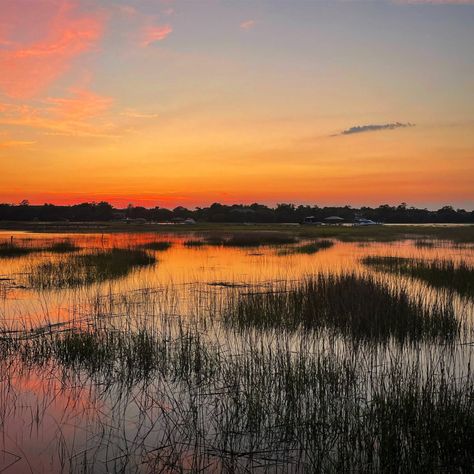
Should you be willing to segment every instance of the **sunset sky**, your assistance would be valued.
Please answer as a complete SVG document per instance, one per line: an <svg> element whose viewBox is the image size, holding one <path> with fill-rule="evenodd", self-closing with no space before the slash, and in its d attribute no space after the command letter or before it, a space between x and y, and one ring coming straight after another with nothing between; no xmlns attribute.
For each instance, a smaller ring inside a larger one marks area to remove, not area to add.
<svg viewBox="0 0 474 474"><path fill-rule="evenodd" d="M445 204L474 209L474 1L380 1L224 0L0 0L0 202L65 203L106 200L116 205L203 206L216 201L228 203L244 202L372 205L401 203L432 208Z"/></svg>

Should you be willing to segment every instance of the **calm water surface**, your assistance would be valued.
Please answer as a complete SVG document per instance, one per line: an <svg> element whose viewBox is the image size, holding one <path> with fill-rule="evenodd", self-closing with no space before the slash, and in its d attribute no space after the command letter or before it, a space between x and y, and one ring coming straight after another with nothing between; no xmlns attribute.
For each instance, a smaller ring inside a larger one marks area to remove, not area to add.
<svg viewBox="0 0 474 474"><path fill-rule="evenodd" d="M418 248L412 240L390 243L346 243L336 242L334 246L311 255L287 253L289 246L245 248L209 246L187 248L184 241L200 237L144 233L100 235L7 233L2 232L0 241L13 241L22 245L45 245L54 241L70 240L81 248L80 252L85 253L89 250L116 247L136 247L151 241L169 241L172 245L167 251L149 251L158 259L155 265L132 271L125 277L85 287L62 290L37 290L26 287L24 277L28 269L45 261L68 258L68 256L41 252L17 258L0 259L0 319L2 326L11 330L35 330L46 325L73 320L82 321L102 300L105 308L114 308L115 324L120 325L121 312L128 311L127 318L160 317L163 313L184 319L201 313L208 315L224 304L230 293L241 291L264 291L282 282L297 281L320 272L338 273L343 271L372 272L359 261L365 256L382 255L461 261L474 265L474 251L472 247L439 242L432 248ZM68 378L51 363L41 367L26 367L18 360L3 368L0 389L0 472L113 472L120 465L124 472L160 472L147 469L150 460L156 461L154 448L163 430L159 423L167 409L174 411L168 399L155 399L151 393L173 393L176 403L180 403L179 386L175 382L147 381L144 388L140 384L125 396L118 387L101 386L101 382L79 373L73 378ZM448 353L442 346L419 345L414 349L399 349L406 359L445 354L447 364L451 363L462 373L469 362L474 362L469 337ZM455 296L457 316L471 321L473 313L472 301ZM412 292L425 291L428 299L443 297L443 291L435 290L418 281L411 281ZM222 336L233 347L243 347L236 339L214 326L208 331L212 338ZM209 472L219 472L222 466L210 456ZM180 455L193 460L193 449L180 449ZM124 468L119 461L126 456L130 459ZM190 467L193 462L182 459L181 465ZM385 275L385 279L395 282L397 278ZM126 298L126 305L119 302L120 298Z"/></svg>

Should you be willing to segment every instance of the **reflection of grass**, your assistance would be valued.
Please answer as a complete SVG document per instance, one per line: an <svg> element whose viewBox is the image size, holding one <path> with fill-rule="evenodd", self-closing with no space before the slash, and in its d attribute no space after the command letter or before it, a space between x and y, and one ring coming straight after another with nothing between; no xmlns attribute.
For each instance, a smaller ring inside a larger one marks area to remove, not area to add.
<svg viewBox="0 0 474 474"><path fill-rule="evenodd" d="M474 268L470 267L463 262L456 266L452 261L438 260L428 261L398 257L384 256L373 256L362 259L363 263L371 266L379 270L411 276L422 280L435 287L453 289L463 295L474 297Z"/></svg>
<svg viewBox="0 0 474 474"><path fill-rule="evenodd" d="M35 288L63 288L72 287L104 281L125 276L134 268L154 263L155 259L143 250L114 248L109 250L80 255L54 262L46 262L32 268L26 277L28 285Z"/></svg>
<svg viewBox="0 0 474 474"><path fill-rule="evenodd" d="M156 251L165 251L169 249L172 245L172 243L168 241L153 241L155 242L150 242L143 244L140 246L141 248Z"/></svg>
<svg viewBox="0 0 474 474"><path fill-rule="evenodd" d="M276 328L295 330L300 327L307 328L331 328L341 333L357 339L384 340L393 337L400 341L429 339L436 337L450 339L460 331L452 306L427 306L421 294L410 298L406 289L391 290L370 277L360 277L353 274L320 275L279 292L250 293L239 298L226 314L226 323L239 327Z"/></svg>
<svg viewBox="0 0 474 474"><path fill-rule="evenodd" d="M327 249L333 246L334 242L330 240L320 240L314 242L295 247L291 247L281 253L284 254L313 254L319 252L320 250Z"/></svg>

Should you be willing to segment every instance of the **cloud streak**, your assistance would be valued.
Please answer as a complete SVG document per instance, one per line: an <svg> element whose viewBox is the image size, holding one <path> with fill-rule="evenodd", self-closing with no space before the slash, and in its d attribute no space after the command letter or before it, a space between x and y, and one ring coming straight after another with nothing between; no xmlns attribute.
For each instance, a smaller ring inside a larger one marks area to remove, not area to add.
<svg viewBox="0 0 474 474"><path fill-rule="evenodd" d="M412 127L416 124L409 123L393 122L394 123L378 124L372 124L356 126L351 127L340 132L332 136L342 136L370 132L386 130L395 130L393 129Z"/></svg>

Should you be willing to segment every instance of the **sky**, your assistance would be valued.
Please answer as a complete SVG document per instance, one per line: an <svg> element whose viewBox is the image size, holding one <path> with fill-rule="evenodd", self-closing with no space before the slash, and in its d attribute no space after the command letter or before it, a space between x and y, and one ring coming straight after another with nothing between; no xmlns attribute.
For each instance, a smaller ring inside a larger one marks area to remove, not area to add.
<svg viewBox="0 0 474 474"><path fill-rule="evenodd" d="M214 202L275 204L282 202L325 205L370 205L406 203L432 209L446 204L474 210L474 0L345 0L225 0L0 0L0 202L69 203L106 200L119 207L130 203L147 207L204 206Z"/></svg>

